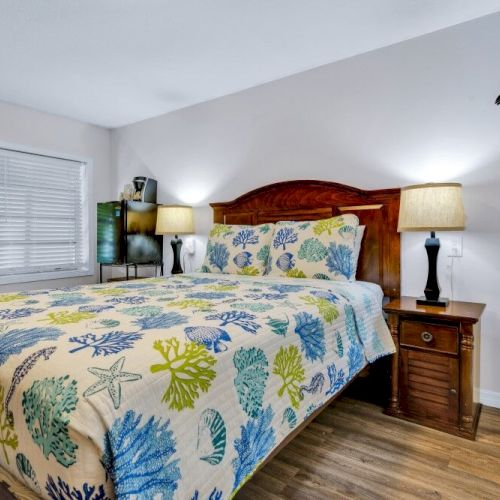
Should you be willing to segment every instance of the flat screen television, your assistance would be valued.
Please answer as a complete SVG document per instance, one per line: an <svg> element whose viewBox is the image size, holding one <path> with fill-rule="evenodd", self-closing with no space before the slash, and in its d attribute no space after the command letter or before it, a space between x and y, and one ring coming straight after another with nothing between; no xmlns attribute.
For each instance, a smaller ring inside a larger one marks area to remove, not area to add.
<svg viewBox="0 0 500 500"><path fill-rule="evenodd" d="M162 262L163 236L155 235L157 204L153 203L130 201L114 201L97 204L97 262L105 264L153 264Z"/></svg>

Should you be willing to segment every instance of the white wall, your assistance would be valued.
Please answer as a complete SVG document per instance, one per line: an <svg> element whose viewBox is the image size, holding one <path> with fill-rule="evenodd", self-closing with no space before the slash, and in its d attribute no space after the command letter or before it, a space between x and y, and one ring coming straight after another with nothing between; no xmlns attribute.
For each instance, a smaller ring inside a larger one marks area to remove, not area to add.
<svg viewBox="0 0 500 500"><path fill-rule="evenodd" d="M197 263L203 256L203 235L207 234L211 220L210 201L227 201L249 190L274 181L305 178L330 180L365 188L396 187L418 182L443 181L463 181L468 224L463 236L463 258L456 259L454 267L454 299L487 302L482 331L481 384L483 401L500 405L500 365L497 360L500 349L500 267L499 263L500 235L500 110L493 103L500 90L500 66L497 59L500 42L500 15L494 15L218 99L115 130L112 134L112 152L117 191L135 175L149 175L160 181L159 202L180 202L197 206ZM426 277L425 233L403 234L402 257L402 289L404 294L421 295ZM446 296L450 294L449 260L446 250L451 234L441 233L443 248L440 257L440 280Z"/></svg>
<svg viewBox="0 0 500 500"><path fill-rule="evenodd" d="M91 262L95 261L96 220L95 205L97 201L109 200L115 193L111 181L110 150L110 131L104 128L57 116L32 110L21 106L0 102L0 142L28 146L33 148L46 150L56 153L73 155L92 159L94 170L94 185L90 188L93 190L94 202L91 208L90 225L90 234L92 239L91 252ZM0 291L32 289L48 287L52 288L70 285L96 282L97 268L96 273L92 276L25 283L0 286Z"/></svg>

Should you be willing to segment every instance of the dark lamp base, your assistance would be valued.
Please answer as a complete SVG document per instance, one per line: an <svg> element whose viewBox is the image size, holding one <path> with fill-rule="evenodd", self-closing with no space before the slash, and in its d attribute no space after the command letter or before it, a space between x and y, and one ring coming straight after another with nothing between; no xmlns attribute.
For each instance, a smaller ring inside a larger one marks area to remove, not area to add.
<svg viewBox="0 0 500 500"><path fill-rule="evenodd" d="M176 234L175 239L171 239L171 244L173 252L173 266L171 272L172 275L179 274L183 273L183 270L181 266L181 258L180 260L181 253L182 241Z"/></svg>
<svg viewBox="0 0 500 500"><path fill-rule="evenodd" d="M421 297L416 300L417 305L435 306L440 307L447 307L449 304L449 299L440 297L436 300L429 300L424 297Z"/></svg>

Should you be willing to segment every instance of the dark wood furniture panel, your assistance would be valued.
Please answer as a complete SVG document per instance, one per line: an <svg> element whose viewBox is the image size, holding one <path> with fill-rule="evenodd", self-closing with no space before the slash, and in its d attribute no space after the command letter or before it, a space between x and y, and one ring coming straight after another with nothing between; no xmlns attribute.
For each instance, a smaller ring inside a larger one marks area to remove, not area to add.
<svg viewBox="0 0 500 500"><path fill-rule="evenodd" d="M411 320L403 320L401 323L401 333L400 344L405 346L423 349L433 351L446 352L452 354L457 354L458 350L458 327L452 324L428 323Z"/></svg>
<svg viewBox="0 0 500 500"><path fill-rule="evenodd" d="M392 365L392 394L390 404L386 410L388 414L471 439L475 438L481 405L473 401L474 373L474 364L479 360L479 349L474 345L479 333L478 324L485 305L481 304L452 301L447 308L416 305L416 298L402 297L387 304L384 309L388 315L390 329L397 349Z"/></svg>
<svg viewBox="0 0 500 500"><path fill-rule="evenodd" d="M437 354L420 352L409 349L401 349L401 392L400 407L404 411L431 421L454 425L458 425L458 359L444 356Z"/></svg>
<svg viewBox="0 0 500 500"><path fill-rule="evenodd" d="M355 213L366 227L358 263L357 279L377 283L381 286L386 296L393 298L400 296L400 238L397 229L399 209L400 189L390 189L369 191L331 182L311 180L297 180L268 185L249 192L230 202L216 203L211 204L214 210L214 222L230 224L257 224L282 220L316 220L346 213Z"/></svg>

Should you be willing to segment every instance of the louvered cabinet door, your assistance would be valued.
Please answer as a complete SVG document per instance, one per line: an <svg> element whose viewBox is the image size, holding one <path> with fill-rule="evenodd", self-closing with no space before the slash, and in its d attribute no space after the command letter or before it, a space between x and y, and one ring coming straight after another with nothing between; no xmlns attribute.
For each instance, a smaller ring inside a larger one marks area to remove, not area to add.
<svg viewBox="0 0 500 500"><path fill-rule="evenodd" d="M402 411L418 418L423 418L429 423L433 422L447 425L458 425L459 411L459 362L457 358L436 353L402 348L400 352L400 404Z"/></svg>

